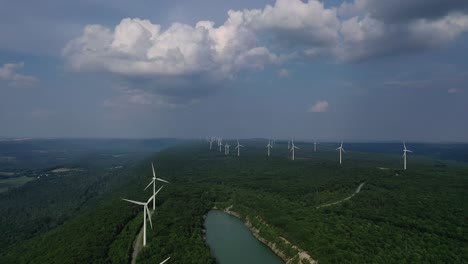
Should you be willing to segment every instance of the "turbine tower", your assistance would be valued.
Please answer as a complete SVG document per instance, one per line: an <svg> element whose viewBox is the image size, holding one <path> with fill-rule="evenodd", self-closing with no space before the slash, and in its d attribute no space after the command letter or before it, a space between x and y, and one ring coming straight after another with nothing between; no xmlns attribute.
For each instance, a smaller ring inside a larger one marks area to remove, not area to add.
<svg viewBox="0 0 468 264"><path fill-rule="evenodd" d="M341 165L342 163L342 152L345 153L346 153L343 147L343 143L342 141L340 147L335 150L339 150L340 162Z"/></svg>
<svg viewBox="0 0 468 264"><path fill-rule="evenodd" d="M266 146L268 150L268 158L270 155L270 149L273 147L269 139L268 144L267 146Z"/></svg>
<svg viewBox="0 0 468 264"><path fill-rule="evenodd" d="M236 147L238 156L240 156L240 148L245 146L239 144L239 142L237 139L237 146Z"/></svg>
<svg viewBox="0 0 468 264"><path fill-rule="evenodd" d="M147 216L150 223L152 229L152 224L150 211L149 210L148 205L151 201L151 200L155 199L155 197L159 191L164 187L162 185L154 195L150 197L146 203L145 202L133 201L135 200L122 199L122 200L135 204L144 206L144 211L143 234L143 246L146 246L146 226Z"/></svg>
<svg viewBox="0 0 468 264"><path fill-rule="evenodd" d="M295 160L295 149L300 149L294 145L294 141L292 139L291 141L291 147L290 151L292 152L292 160Z"/></svg>
<svg viewBox="0 0 468 264"><path fill-rule="evenodd" d="M210 152L212 149L213 137L212 139L211 137L209 141L210 147Z"/></svg>
<svg viewBox="0 0 468 264"><path fill-rule="evenodd" d="M156 180L166 183L170 183L167 181L156 177L154 168L153 163L151 163L153 175L152 181L148 184L144 190L145 190L150 186L153 184L153 195L157 194L156 193L155 188L156 184ZM153 200L153 210L155 210L155 200Z"/></svg>
<svg viewBox="0 0 468 264"><path fill-rule="evenodd" d="M407 168L406 164L407 162L406 163L407 152L412 153L412 151L407 149L405 143L406 142L403 142L404 148L403 152L404 166L404 170L408 169Z"/></svg>
<svg viewBox="0 0 468 264"><path fill-rule="evenodd" d="M229 148L230 146L227 141L224 147L225 147L225 155L229 155Z"/></svg>
<svg viewBox="0 0 468 264"><path fill-rule="evenodd" d="M220 137L218 140L219 152L223 151L222 150L222 140Z"/></svg>

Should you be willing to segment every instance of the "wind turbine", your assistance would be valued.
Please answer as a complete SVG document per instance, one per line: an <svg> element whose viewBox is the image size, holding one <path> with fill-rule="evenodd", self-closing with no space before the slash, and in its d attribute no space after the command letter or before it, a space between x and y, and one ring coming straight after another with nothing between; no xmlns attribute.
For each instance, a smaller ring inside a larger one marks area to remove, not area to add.
<svg viewBox="0 0 468 264"><path fill-rule="evenodd" d="M210 147L210 152L212 149L213 137L212 139L211 137L209 141Z"/></svg>
<svg viewBox="0 0 468 264"><path fill-rule="evenodd" d="M345 153L346 153L343 147L343 143L342 141L340 147L335 150L339 150L340 158L340 164L342 164L342 152Z"/></svg>
<svg viewBox="0 0 468 264"><path fill-rule="evenodd" d="M222 140L220 137L218 140L219 152L223 151L222 150Z"/></svg>
<svg viewBox="0 0 468 264"><path fill-rule="evenodd" d="M407 149L405 143L406 142L403 142L404 148L403 152L404 164L404 170L406 170L406 160L407 152L412 153L412 151Z"/></svg>
<svg viewBox="0 0 468 264"><path fill-rule="evenodd" d="M236 148L238 153L237 153L239 157L240 155L240 148L245 146L241 145L240 145L238 140L237 139L237 144Z"/></svg>
<svg viewBox="0 0 468 264"><path fill-rule="evenodd" d="M266 146L268 150L268 156L270 156L270 149L273 147L269 139L268 144L267 146Z"/></svg>
<svg viewBox="0 0 468 264"><path fill-rule="evenodd" d="M225 155L229 155L229 148L230 146L227 141L224 147L225 147Z"/></svg>
<svg viewBox="0 0 468 264"><path fill-rule="evenodd" d="M145 190L150 186L153 184L153 195L157 194L155 190L156 180L166 183L170 183L167 181L156 177L154 168L153 163L151 163L152 167L153 176L152 181L148 184L144 190ZM153 200L153 210L155 210L155 200Z"/></svg>
<svg viewBox="0 0 468 264"><path fill-rule="evenodd" d="M149 210L148 205L151 201L151 200L155 199L155 197L159 191L164 187L162 186L161 186L154 195L150 197L146 203L145 202L133 201L135 200L122 199L122 200L135 204L144 206L144 213L143 232L143 246L146 246L146 225L147 213L148 215L148 219L152 229L152 224L150 211Z"/></svg>
<svg viewBox="0 0 468 264"><path fill-rule="evenodd" d="M316 150L317 142L314 142L314 152L316 152Z"/></svg>
<svg viewBox="0 0 468 264"><path fill-rule="evenodd" d="M295 149L299 149L299 148L295 146L293 140L291 140L291 147L290 151L292 152L292 160L295 160Z"/></svg>

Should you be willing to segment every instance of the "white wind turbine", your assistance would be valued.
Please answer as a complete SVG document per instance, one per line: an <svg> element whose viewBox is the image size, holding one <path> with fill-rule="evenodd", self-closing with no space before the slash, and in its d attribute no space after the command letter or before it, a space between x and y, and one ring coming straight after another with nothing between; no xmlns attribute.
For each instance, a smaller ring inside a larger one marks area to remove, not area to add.
<svg viewBox="0 0 468 264"><path fill-rule="evenodd" d="M240 148L245 146L239 144L239 142L237 139L237 146L236 147L238 156L240 156Z"/></svg>
<svg viewBox="0 0 468 264"><path fill-rule="evenodd" d="M157 194L156 193L155 188L156 184L156 180L159 181L166 183L170 183L167 181L156 177L154 168L153 163L151 163L153 175L152 181L148 184L144 190L145 190L150 186L153 184L153 195ZM153 200L153 210L155 210L155 200Z"/></svg>
<svg viewBox="0 0 468 264"><path fill-rule="evenodd" d="M266 146L268 150L268 156L270 156L270 149L273 147L269 139L267 146Z"/></svg>
<svg viewBox="0 0 468 264"><path fill-rule="evenodd" d="M218 140L219 152L223 151L222 150L222 140L220 137Z"/></svg>
<svg viewBox="0 0 468 264"><path fill-rule="evenodd" d="M292 152L292 160L295 160L295 149L300 149L294 145L294 141L292 139L291 141L291 147L290 151Z"/></svg>
<svg viewBox="0 0 468 264"><path fill-rule="evenodd" d="M144 207L144 213L143 232L143 246L146 246L146 225L147 213L148 215L148 219L152 229L152 224L150 211L149 210L148 205L151 201L151 200L155 199L155 197L159 191L164 187L162 185L156 192L153 196L151 196L145 204L145 202L133 201L135 200L122 199L122 200L139 205L143 205Z"/></svg>
<svg viewBox="0 0 468 264"><path fill-rule="evenodd" d="M229 155L229 150L230 144L229 146L228 142L226 142L224 148L225 146L225 155Z"/></svg>
<svg viewBox="0 0 468 264"><path fill-rule="evenodd" d="M212 139L214 138L210 138L209 141L210 146L210 150L212 150L212 144L214 140Z"/></svg>
<svg viewBox="0 0 468 264"><path fill-rule="evenodd" d="M343 147L343 143L342 141L340 147L335 150L339 150L340 160L340 164L342 164L342 152L345 153L346 153Z"/></svg>
<svg viewBox="0 0 468 264"><path fill-rule="evenodd" d="M407 149L405 143L406 142L403 142L404 148L403 152L404 164L404 170L406 170L406 168L407 166L406 167L407 161L406 163L407 152L412 153L412 151Z"/></svg>

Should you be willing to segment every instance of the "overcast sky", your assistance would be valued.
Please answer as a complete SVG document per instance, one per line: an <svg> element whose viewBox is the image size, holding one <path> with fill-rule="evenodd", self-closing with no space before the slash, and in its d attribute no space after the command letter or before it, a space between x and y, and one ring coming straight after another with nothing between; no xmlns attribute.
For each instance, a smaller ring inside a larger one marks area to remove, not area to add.
<svg viewBox="0 0 468 264"><path fill-rule="evenodd" d="M350 0L346 1L288 0L160 0L110 0L96 1L42 0L0 0L0 137L199 137L211 136L234 137L266 137L325 140L347 140L468 141L468 0Z"/></svg>

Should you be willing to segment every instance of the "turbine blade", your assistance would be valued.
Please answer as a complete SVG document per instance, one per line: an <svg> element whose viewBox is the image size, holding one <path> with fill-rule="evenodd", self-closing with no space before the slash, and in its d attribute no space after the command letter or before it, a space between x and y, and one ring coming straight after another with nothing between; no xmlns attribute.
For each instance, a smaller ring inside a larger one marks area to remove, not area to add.
<svg viewBox="0 0 468 264"><path fill-rule="evenodd" d="M154 168L153 163L151 163L152 167L153 177L157 177L155 176L155 172Z"/></svg>
<svg viewBox="0 0 468 264"><path fill-rule="evenodd" d="M154 200L156 196L159 192L164 186L162 186L154 193L155 194L151 196L148 200L146 204L146 205L150 203L153 198Z"/></svg>
<svg viewBox="0 0 468 264"><path fill-rule="evenodd" d="M341 150L345 153L347 152L342 148Z"/></svg>
<svg viewBox="0 0 468 264"><path fill-rule="evenodd" d="M414 152L412 151L407 149L406 151L412 153Z"/></svg>
<svg viewBox="0 0 468 264"><path fill-rule="evenodd" d="M171 257L168 257L168 258L161 262L160 264L163 264L167 262Z"/></svg>
<svg viewBox="0 0 468 264"><path fill-rule="evenodd" d="M156 196L164 186L162 186L155 192L154 196Z"/></svg>
<svg viewBox="0 0 468 264"><path fill-rule="evenodd" d="M145 191L148 187L152 186L150 185L154 183L154 178L144 189Z"/></svg>
<svg viewBox="0 0 468 264"><path fill-rule="evenodd" d="M150 223L151 229L153 229L151 217L150 211L148 207L148 206L145 205L145 210L147 210L148 218L148 219Z"/></svg>
<svg viewBox="0 0 468 264"><path fill-rule="evenodd" d="M167 181L160 178L156 178L156 180L167 183L171 183Z"/></svg>
<svg viewBox="0 0 468 264"><path fill-rule="evenodd" d="M145 205L145 203L132 200L127 199L123 199L122 197L122 200L132 203L139 205Z"/></svg>

